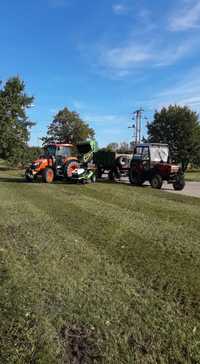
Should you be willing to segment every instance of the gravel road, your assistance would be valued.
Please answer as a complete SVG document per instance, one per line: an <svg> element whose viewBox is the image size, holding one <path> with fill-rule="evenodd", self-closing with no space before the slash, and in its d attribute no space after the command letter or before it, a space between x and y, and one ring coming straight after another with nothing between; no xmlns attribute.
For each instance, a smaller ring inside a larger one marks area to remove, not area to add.
<svg viewBox="0 0 200 364"><path fill-rule="evenodd" d="M186 180L186 185L184 189L185 190L180 191L176 191L174 190L172 185L170 184L164 183L162 189L164 191L179 194L186 195L194 197L196 197L200 198L200 182L187 182ZM121 182L125 183L129 183L128 178L123 178L122 177ZM147 186L150 184L146 183L144 184ZM150 185L149 188L151 188Z"/></svg>
<svg viewBox="0 0 200 364"><path fill-rule="evenodd" d="M174 191L172 185L164 184L162 189L165 191L174 193L186 195L194 197L199 197L200 199L200 182L186 182L186 185L183 191Z"/></svg>

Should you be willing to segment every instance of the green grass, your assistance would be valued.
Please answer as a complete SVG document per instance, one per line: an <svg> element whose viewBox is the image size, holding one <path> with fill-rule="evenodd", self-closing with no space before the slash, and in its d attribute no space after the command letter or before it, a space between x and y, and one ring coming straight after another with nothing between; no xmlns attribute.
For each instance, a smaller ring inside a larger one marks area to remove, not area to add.
<svg viewBox="0 0 200 364"><path fill-rule="evenodd" d="M49 363L111 363L115 364L130 363L200 363L200 226L199 222L200 210L200 200L160 191L154 191L150 188L136 188L120 184L100 183L83 186L79 185L56 184L48 185L39 183L29 184L23 182L22 178L2 170L0 174L0 252L1 256L0 321L0 363L6 364Z"/></svg>
<svg viewBox="0 0 200 364"><path fill-rule="evenodd" d="M186 180L189 181L195 181L200 182L200 170L195 170L197 171L188 171L186 174Z"/></svg>

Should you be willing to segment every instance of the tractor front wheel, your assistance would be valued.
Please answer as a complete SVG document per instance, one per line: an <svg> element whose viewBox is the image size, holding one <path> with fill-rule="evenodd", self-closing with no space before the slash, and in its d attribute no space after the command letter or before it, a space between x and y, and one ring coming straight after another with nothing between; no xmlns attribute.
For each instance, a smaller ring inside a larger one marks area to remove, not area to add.
<svg viewBox="0 0 200 364"><path fill-rule="evenodd" d="M161 189L162 187L163 181L162 177L158 174L156 175L154 175L151 179L150 183L152 188L157 189Z"/></svg>
<svg viewBox="0 0 200 364"><path fill-rule="evenodd" d="M185 186L185 182L184 177L180 176L182 177L178 177L177 179L173 184L173 186L174 190L179 191L183 190Z"/></svg>
<svg viewBox="0 0 200 364"><path fill-rule="evenodd" d="M46 168L43 172L43 177L42 175L43 179L43 182L48 183L52 183L54 180L54 172L52 168Z"/></svg>

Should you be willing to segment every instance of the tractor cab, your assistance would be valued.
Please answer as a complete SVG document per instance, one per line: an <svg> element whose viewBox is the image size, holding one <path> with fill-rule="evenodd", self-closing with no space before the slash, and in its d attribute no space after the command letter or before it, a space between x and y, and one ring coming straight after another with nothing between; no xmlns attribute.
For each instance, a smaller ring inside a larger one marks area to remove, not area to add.
<svg viewBox="0 0 200 364"><path fill-rule="evenodd" d="M144 182L148 181L152 187L160 189L162 187L163 181L173 184L174 190L179 190L183 189L185 185L183 172L180 166L170 163L169 152L169 148L167 144L151 143L153 144L139 144L134 147L134 153L131 162L129 174L129 179L132 184L141 186Z"/></svg>
<svg viewBox="0 0 200 364"><path fill-rule="evenodd" d="M133 160L138 161L147 161L150 163L167 163L169 160L169 148L167 144L142 144L135 146L134 150L133 159Z"/></svg>
<svg viewBox="0 0 200 364"><path fill-rule="evenodd" d="M48 144L44 149L44 156L47 157L52 157L50 156L57 158L66 158L72 156L74 148L73 149L73 145L69 144Z"/></svg>

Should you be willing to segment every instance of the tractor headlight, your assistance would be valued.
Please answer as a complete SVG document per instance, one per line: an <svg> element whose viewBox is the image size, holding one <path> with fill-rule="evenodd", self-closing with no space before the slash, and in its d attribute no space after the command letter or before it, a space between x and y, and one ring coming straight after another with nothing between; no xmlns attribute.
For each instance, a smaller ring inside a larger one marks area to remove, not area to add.
<svg viewBox="0 0 200 364"><path fill-rule="evenodd" d="M177 173L179 170L179 166L175 165L172 165L171 168L171 173Z"/></svg>

